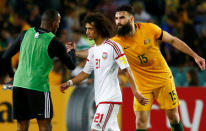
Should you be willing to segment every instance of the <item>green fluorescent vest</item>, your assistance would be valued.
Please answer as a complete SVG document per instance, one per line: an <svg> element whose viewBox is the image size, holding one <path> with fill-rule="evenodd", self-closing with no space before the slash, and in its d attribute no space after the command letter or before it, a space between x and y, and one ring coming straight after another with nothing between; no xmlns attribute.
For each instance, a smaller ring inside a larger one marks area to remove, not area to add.
<svg viewBox="0 0 206 131"><path fill-rule="evenodd" d="M19 87L45 92L49 92L49 88L48 75L51 70L53 61L49 56L48 51L48 47L50 42L55 35L54 34L50 32L48 33L44 33L40 34L33 29L35 28L31 28L26 32L21 44L20 50L19 65L14 77L14 84L12 85Z"/></svg>

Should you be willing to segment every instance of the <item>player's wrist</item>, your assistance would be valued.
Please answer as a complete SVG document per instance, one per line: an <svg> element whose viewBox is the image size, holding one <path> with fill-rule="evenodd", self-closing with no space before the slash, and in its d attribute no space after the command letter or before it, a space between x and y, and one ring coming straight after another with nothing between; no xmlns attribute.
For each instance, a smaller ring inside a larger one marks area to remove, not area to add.
<svg viewBox="0 0 206 131"><path fill-rule="evenodd" d="M192 55L192 56L194 59L198 58L198 56L194 51Z"/></svg>
<svg viewBox="0 0 206 131"><path fill-rule="evenodd" d="M141 97L141 93L137 91L135 93L136 98L140 98Z"/></svg>
<svg viewBox="0 0 206 131"><path fill-rule="evenodd" d="M73 83L71 79L66 82L69 83L69 86L73 86Z"/></svg>

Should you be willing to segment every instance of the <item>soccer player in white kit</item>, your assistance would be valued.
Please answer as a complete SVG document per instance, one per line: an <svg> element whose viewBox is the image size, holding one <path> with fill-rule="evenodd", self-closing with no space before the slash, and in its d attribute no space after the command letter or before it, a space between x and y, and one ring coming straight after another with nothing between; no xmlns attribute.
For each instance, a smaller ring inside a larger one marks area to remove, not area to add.
<svg viewBox="0 0 206 131"><path fill-rule="evenodd" d="M86 34L89 39L95 40L95 45L89 49L88 57L87 58L87 62L82 72L72 79L60 85L61 93L66 89L74 84L79 83L90 76L89 75L94 69L94 77L95 99L97 109L91 127L91 131L120 131L117 120L117 114L119 110L119 106L122 102L122 96L117 75L119 67L125 74L129 80L131 87L132 91L134 95L142 105L148 104L148 99L144 98L136 89L136 87L133 76L130 70L129 63L128 65L127 59L120 45L108 38L112 36L112 26L109 20L103 15L99 13L92 13L87 15L84 21L86 30Z"/></svg>

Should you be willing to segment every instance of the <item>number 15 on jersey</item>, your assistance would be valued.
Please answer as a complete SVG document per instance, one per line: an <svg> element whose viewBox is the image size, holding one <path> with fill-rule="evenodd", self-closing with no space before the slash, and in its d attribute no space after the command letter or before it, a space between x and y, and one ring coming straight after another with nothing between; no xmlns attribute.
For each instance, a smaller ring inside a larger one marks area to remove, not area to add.
<svg viewBox="0 0 206 131"><path fill-rule="evenodd" d="M141 54L143 55L139 55L138 57L142 65L143 64L148 62L148 58L144 55L146 54Z"/></svg>

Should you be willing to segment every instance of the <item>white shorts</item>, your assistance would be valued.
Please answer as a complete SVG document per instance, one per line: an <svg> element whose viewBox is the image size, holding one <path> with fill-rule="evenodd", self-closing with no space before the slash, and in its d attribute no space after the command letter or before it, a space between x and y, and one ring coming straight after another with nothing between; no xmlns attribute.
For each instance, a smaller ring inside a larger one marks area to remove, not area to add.
<svg viewBox="0 0 206 131"><path fill-rule="evenodd" d="M100 131L120 131L118 124L117 117L117 116L119 109L119 104L100 104L97 108L92 124L91 129L97 130Z"/></svg>

